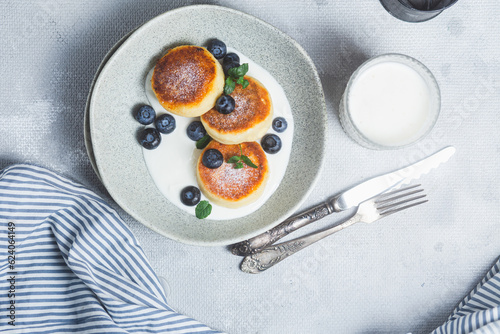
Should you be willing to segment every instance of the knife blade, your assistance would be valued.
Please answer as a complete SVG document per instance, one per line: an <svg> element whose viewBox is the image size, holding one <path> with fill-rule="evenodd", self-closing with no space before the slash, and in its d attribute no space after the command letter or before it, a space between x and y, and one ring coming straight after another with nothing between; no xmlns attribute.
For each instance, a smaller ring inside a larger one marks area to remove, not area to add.
<svg viewBox="0 0 500 334"><path fill-rule="evenodd" d="M456 151L454 147L448 146L430 156L411 165L400 169L368 180L344 192L334 199L333 204L335 211L342 211L358 205L368 199L378 195L385 191L398 188L403 185L409 183L413 180L419 178L424 174L437 167L442 163L446 162Z"/></svg>
<svg viewBox="0 0 500 334"><path fill-rule="evenodd" d="M448 146L428 157L413 164L389 173L372 178L357 185L349 189L327 201L295 215L269 230L257 236L233 245L231 248L232 253L236 255L245 256L255 253L296 230L310 223L318 220L334 212L339 212L357 206L363 202L388 190L392 190L419 178L441 164L449 160L451 156L455 153L455 147Z"/></svg>

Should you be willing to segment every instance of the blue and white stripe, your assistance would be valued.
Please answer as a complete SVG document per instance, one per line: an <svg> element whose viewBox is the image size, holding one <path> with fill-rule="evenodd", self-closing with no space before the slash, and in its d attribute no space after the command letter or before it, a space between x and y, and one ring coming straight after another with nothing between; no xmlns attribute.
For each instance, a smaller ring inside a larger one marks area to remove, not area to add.
<svg viewBox="0 0 500 334"><path fill-rule="evenodd" d="M467 333L482 334L500 334L500 258L483 279L456 308L445 323L433 331L432 334L463 334Z"/></svg>
<svg viewBox="0 0 500 334"><path fill-rule="evenodd" d="M93 192L46 169L29 165L16 165L0 171L0 332L21 333L216 333L202 324L173 310L168 306L164 290L134 236L115 211ZM15 265L13 270L7 261L9 240L8 233L8 222L15 222ZM15 296L9 298L10 276L15 276ZM15 321L10 324L11 306L15 301Z"/></svg>

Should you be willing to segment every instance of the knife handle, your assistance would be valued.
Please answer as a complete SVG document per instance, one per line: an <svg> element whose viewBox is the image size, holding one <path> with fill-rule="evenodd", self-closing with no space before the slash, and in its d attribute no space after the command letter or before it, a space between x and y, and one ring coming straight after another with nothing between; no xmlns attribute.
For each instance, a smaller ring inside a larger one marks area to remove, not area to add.
<svg viewBox="0 0 500 334"><path fill-rule="evenodd" d="M316 233L311 234L289 241L270 246L257 253L245 257L240 265L241 271L248 273L256 274L266 270L290 256L314 243L324 238L356 223L361 220L361 215L355 213L355 215L342 223Z"/></svg>
<svg viewBox="0 0 500 334"><path fill-rule="evenodd" d="M311 208L287 219L278 225L267 231L253 238L234 244L231 248L232 253L235 255L245 256L253 254L260 251L267 246L286 236L292 232L298 229L322 218L336 211L333 205L334 200L332 199Z"/></svg>

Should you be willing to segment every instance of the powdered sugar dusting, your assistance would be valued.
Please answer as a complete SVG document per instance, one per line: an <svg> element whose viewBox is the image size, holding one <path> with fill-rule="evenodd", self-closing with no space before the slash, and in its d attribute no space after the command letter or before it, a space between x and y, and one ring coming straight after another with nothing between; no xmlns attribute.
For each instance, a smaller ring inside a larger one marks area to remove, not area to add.
<svg viewBox="0 0 500 334"><path fill-rule="evenodd" d="M263 183L268 172L268 165L266 156L258 143L252 142L242 143L240 153L240 145L225 145L215 142L211 142L207 149L212 148L217 149L223 153L224 161L223 165L216 169L210 169L200 164L197 168L199 169L201 178L207 190L217 196L227 200L236 201L244 198L257 190ZM243 168L235 168L234 163L226 163L232 156L239 156L241 153L247 156L253 163L257 165L257 168L253 168L243 163Z"/></svg>
<svg viewBox="0 0 500 334"><path fill-rule="evenodd" d="M235 101L235 108L230 114L221 114L214 109L211 110L202 116L203 120L212 128L216 128L220 131L225 133L238 132L246 129L250 125L255 125L264 121L272 111L272 103L269 95L265 88L260 85L253 77L244 76L250 83L244 90L241 85L237 85L234 91L231 95Z"/></svg>

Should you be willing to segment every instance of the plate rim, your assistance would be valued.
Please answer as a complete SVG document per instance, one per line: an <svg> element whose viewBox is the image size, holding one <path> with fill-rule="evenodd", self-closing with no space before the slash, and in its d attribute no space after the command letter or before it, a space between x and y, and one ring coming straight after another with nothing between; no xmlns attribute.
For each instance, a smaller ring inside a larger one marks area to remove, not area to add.
<svg viewBox="0 0 500 334"><path fill-rule="evenodd" d="M101 179L94 154L93 153L90 124L90 105L91 97L93 93L94 87L101 72L108 61L118 49L131 35L137 28L134 29L123 36L109 49L104 57L101 61L91 82L89 92L87 96L85 105L84 114L84 122L83 126L84 142L85 148L90 161L91 166L94 172L99 179Z"/></svg>
<svg viewBox="0 0 500 334"><path fill-rule="evenodd" d="M94 131L92 124L92 111L95 101L94 96L96 93L95 87L99 86L102 75L110 65L110 61L115 55L121 49L127 46L133 36L140 33L158 20L162 20L166 16L174 15L178 12L207 8L227 12L231 14L242 16L255 21L277 33L280 37L285 39L295 47L300 53L312 70L312 74L320 97L321 115L323 130L323 137L321 143L321 154L311 182L301 198L293 205L286 210L273 222L263 227L246 234L230 238L205 241L180 237L175 234L171 234L155 225L144 222L144 218L133 209L124 204L118 192L117 194L115 189L109 187L109 183L104 173L102 173L98 157L94 155L98 171L100 175L100 179L110 196L124 211L140 223L157 233L170 239L176 241L186 244L198 246L227 246L245 240L262 233L277 225L290 216L303 204L310 195L318 181L323 170L326 153L326 136L328 128L327 117L327 110L324 92L321 80L317 71L315 64L302 46L288 35L272 25L252 15L231 8L215 5L199 4L180 7L167 11L152 18L143 24L128 33L129 35L110 57L101 70L90 93L89 119L91 138L95 138Z"/></svg>

